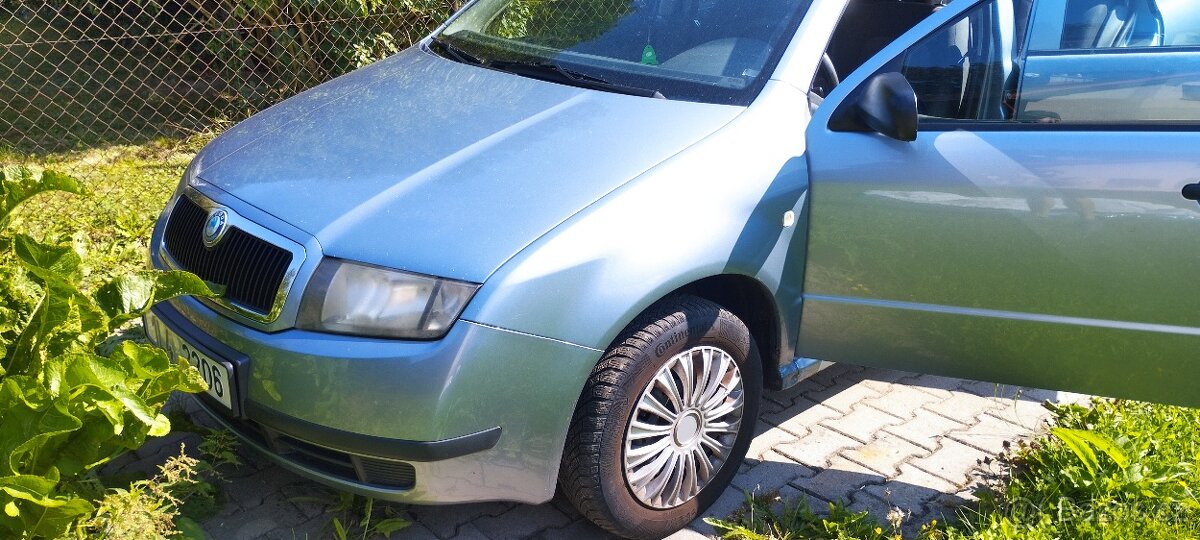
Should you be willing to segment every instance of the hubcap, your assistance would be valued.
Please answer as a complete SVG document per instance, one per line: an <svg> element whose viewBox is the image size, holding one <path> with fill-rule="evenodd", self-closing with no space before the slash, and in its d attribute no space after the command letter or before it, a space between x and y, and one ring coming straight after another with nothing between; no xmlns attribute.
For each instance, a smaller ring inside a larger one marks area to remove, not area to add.
<svg viewBox="0 0 1200 540"><path fill-rule="evenodd" d="M637 499L647 506L658 509L674 508L694 498L711 480L725 463L737 437L741 422L744 402L742 381L738 365L729 354L716 347L699 346L680 353L668 360L643 391L632 414L625 436L624 446L626 483Z"/></svg>

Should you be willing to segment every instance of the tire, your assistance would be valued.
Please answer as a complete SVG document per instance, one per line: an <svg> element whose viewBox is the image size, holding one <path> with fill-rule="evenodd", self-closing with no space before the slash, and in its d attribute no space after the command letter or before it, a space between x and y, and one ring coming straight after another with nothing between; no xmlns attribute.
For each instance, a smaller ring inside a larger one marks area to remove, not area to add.
<svg viewBox="0 0 1200 540"><path fill-rule="evenodd" d="M762 388L762 366L746 324L719 305L697 297L674 296L655 305L629 325L592 371L573 415L559 476L560 488L582 514L597 525L618 536L634 539L660 539L678 530L702 514L725 490L742 462L753 435ZM689 394L683 382L689 366L696 391ZM662 473L666 469L681 471L677 476ZM665 390L670 384L674 389L676 400ZM711 470L706 476L702 459L708 462ZM665 461L669 466L659 470L654 466ZM685 396L699 395L693 403ZM702 376L706 364L710 378Z"/></svg>

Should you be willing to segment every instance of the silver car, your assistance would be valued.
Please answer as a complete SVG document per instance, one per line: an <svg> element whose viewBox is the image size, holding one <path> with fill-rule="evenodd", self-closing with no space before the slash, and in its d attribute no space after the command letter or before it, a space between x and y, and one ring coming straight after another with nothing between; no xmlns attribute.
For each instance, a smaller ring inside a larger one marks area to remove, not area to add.
<svg viewBox="0 0 1200 540"><path fill-rule="evenodd" d="M621 537L659 538L695 519L725 489L748 448L762 391L786 388L834 361L1198 406L1200 319L1189 285L1200 272L1200 133L1200 4L1166 0L812 0L475 0L419 45L278 104L225 132L196 156L154 230L152 256L156 267L189 269L224 292L218 300L180 299L158 307L145 320L152 339L195 364L210 384L202 404L231 429L293 471L339 488L388 500L432 504L501 500L541 503L560 489L594 522Z"/></svg>

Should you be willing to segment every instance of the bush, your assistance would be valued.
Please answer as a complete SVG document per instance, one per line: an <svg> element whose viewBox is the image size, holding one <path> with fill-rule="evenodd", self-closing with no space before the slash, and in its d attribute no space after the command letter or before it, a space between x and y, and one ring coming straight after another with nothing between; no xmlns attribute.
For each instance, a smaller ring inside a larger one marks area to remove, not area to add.
<svg viewBox="0 0 1200 540"><path fill-rule="evenodd" d="M57 537L65 533L74 521L95 511L78 480L88 471L126 451L139 447L147 436L166 435L171 423L159 411L172 391L203 391L205 383L187 362L174 363L162 350L113 337L123 325L145 313L153 303L182 295L207 296L213 294L201 280L188 273L144 271L117 277L89 292L83 289L83 260L80 239L45 241L8 231L8 217L18 205L44 191L83 192L80 183L69 176L15 164L0 170L0 415L0 537Z"/></svg>

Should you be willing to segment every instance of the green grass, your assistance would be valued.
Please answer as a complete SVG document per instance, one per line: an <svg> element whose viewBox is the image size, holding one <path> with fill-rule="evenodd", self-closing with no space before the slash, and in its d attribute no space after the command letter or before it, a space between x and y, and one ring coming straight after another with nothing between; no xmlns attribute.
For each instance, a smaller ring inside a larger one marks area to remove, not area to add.
<svg viewBox="0 0 1200 540"><path fill-rule="evenodd" d="M994 490L982 493L979 507L965 512L958 531L969 538L990 539L1002 538L1171 539L1200 538L1200 503L1194 487L1200 486L1200 470L1195 466L1200 458L1200 410L1129 401L1095 400L1091 408L1072 405L1054 408L1055 432L1001 457L1010 474Z"/></svg>
<svg viewBox="0 0 1200 540"><path fill-rule="evenodd" d="M8 151L0 151L0 163L26 162L73 175L83 181L87 192L80 196L62 193L45 194L27 203L14 216L13 229L43 239L69 239L87 254L87 282L92 283L147 267L149 237L155 221L195 153L213 135L202 134L183 139L158 138L141 144L111 145L84 150L32 155L23 155Z"/></svg>
<svg viewBox="0 0 1200 540"><path fill-rule="evenodd" d="M910 538L920 540L1044 540L1061 539L1116 540L1131 539L1168 540L1200 538L1200 503L1194 487L1200 485L1200 410L1130 401L1095 400L1091 407L1072 405L1052 407L1056 428L1031 443L1018 445L999 457L1001 473L977 493L980 499L975 505L958 509L956 523L922 523L918 530L902 531L895 516L877 516L850 512L838 503L827 512L813 512L802 503L775 500L771 495L755 497L727 520L710 520L730 540L844 539L877 540Z"/></svg>

